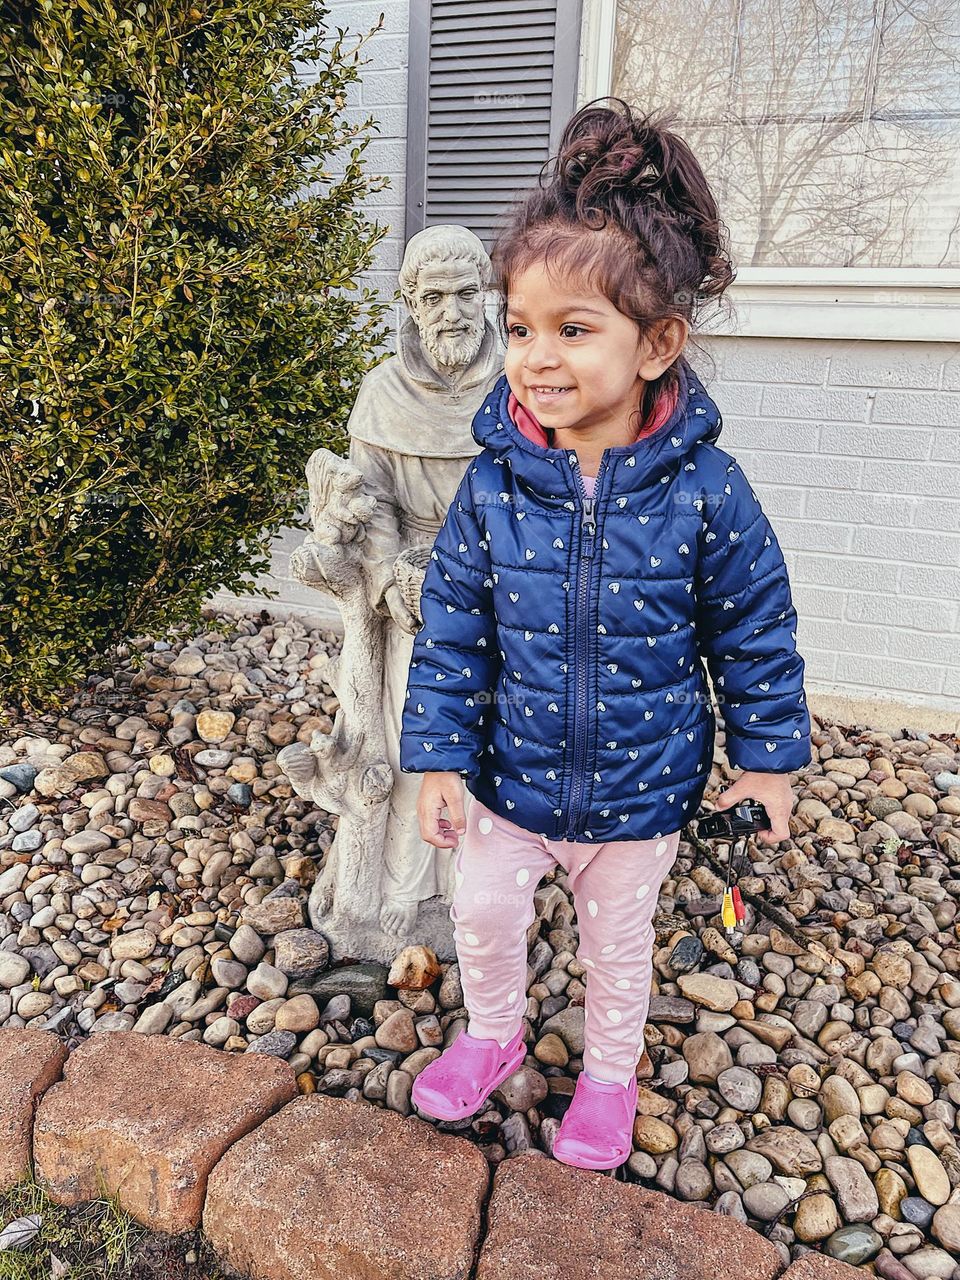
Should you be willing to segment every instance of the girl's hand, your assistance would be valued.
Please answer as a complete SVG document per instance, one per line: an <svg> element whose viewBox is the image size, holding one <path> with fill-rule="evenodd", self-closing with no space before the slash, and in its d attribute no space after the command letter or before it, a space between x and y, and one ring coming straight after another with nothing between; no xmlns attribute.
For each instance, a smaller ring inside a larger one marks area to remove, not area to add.
<svg viewBox="0 0 960 1280"><path fill-rule="evenodd" d="M426 772L423 777L417 805L417 811L421 836L426 842L438 848L452 848L456 846L460 835L465 832L465 824L463 800L463 780L458 772ZM445 806L450 816L449 820L442 818L441 814Z"/></svg>
<svg viewBox="0 0 960 1280"><path fill-rule="evenodd" d="M716 802L716 809L723 810L749 799L761 803L771 819L771 828L757 831L757 839L764 843L775 844L789 839L791 835L788 821L794 805L794 796L791 786L789 773L778 774L761 772L744 771L731 786L720 795Z"/></svg>

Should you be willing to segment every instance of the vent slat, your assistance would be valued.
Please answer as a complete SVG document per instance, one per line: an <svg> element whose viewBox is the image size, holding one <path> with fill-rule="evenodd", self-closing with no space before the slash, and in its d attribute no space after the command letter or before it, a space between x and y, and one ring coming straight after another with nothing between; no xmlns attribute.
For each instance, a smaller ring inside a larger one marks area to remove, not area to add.
<svg viewBox="0 0 960 1280"><path fill-rule="evenodd" d="M529 109L537 106L549 108L551 97L551 85L536 82L523 90L500 87L495 89L487 84L466 82L460 85L441 85L434 88L435 99L430 111L451 109L451 105L459 101L469 106L481 97L488 99L480 105L495 105L499 102L514 107L520 102Z"/></svg>
<svg viewBox="0 0 960 1280"><path fill-rule="evenodd" d="M517 188L512 187L499 193L491 193L490 198L480 200L473 195L465 194L459 198L453 193L430 201L428 206L432 209L439 207L471 211L471 223L474 215L479 216L485 213L488 217L493 218L509 205Z"/></svg>
<svg viewBox="0 0 960 1280"><path fill-rule="evenodd" d="M435 155L431 154L430 171L433 180L442 182L448 178L456 178L463 170L463 163L439 153ZM538 171L542 163L539 157L525 157L514 160L501 158L496 171L512 177Z"/></svg>
<svg viewBox="0 0 960 1280"><path fill-rule="evenodd" d="M431 115L430 125L437 128L443 136L450 137L463 136L469 138L485 127L486 134L491 137L495 137L498 129L503 129L507 126L515 126L527 133L533 134L539 131L549 119L548 113L540 112L532 114L519 108L502 108L498 110L476 108L474 112L460 114L461 125L458 133L448 120Z"/></svg>
<svg viewBox="0 0 960 1280"><path fill-rule="evenodd" d="M462 58L439 55L431 60L431 82L446 83L457 80L472 83L479 80L499 89L505 82L520 88L525 84L530 76L535 74L541 79L550 80L552 71L552 56L550 51L533 52L522 50L488 55L481 65L465 66Z"/></svg>
<svg viewBox="0 0 960 1280"><path fill-rule="evenodd" d="M431 42L431 51L448 46L467 46L471 44L498 47L506 46L519 49L531 44L535 47L539 44L546 47L555 40L555 28L551 25L541 25L527 28L519 39L516 27L505 31L500 21L492 21L488 28L482 24L464 24L463 28L434 32Z"/></svg>
<svg viewBox="0 0 960 1280"><path fill-rule="evenodd" d="M460 85L468 88L479 86L493 93L522 93L532 85L552 89L552 69L548 61L532 65L525 59L521 65L496 67L486 63L482 69L455 67L431 68L431 79L434 89Z"/></svg>
<svg viewBox="0 0 960 1280"><path fill-rule="evenodd" d="M455 196L460 197L462 192L476 192L476 200L483 200L490 191L489 184L485 184L478 178L471 178L469 173L463 173L460 177L438 178L435 174L431 174L430 191L442 193L444 200L449 196ZM530 174L530 169L521 169L515 176L522 178Z"/></svg>
<svg viewBox="0 0 960 1280"><path fill-rule="evenodd" d="M518 12L515 0L445 0L444 3L434 5L434 24L446 21L455 16L485 16L494 12L503 23L519 21L527 14L542 13L551 16L555 14L556 7L555 0L526 0L522 14Z"/></svg>

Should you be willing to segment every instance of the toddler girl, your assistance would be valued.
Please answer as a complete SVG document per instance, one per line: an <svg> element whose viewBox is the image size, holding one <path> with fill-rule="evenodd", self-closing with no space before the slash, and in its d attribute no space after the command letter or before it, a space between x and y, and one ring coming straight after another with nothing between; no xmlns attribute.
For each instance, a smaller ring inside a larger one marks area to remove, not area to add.
<svg viewBox="0 0 960 1280"><path fill-rule="evenodd" d="M514 205L491 253L507 340L504 373L475 416L472 431L482 451L471 461L433 547L421 595L422 626L415 639L402 722L400 768L424 774L417 810L423 838L440 849L457 846L452 922L469 1025L414 1081L413 1102L425 1114L449 1120L470 1116L526 1058L527 940L539 880L560 862L574 897L586 983L583 1068L552 1149L556 1158L588 1168L614 1168L629 1157L652 974L653 918L660 887L676 859L682 826L698 812L711 769L716 725L703 663L723 710L728 758L743 772L719 800L722 808L752 797L771 815L768 843L786 839L793 800L789 774L810 760L810 732L788 575L774 532L735 459L716 445L722 417L682 352L702 302L718 299L733 277L717 207L699 164L681 138L614 98L612 108L588 103L566 125L552 178ZM472 797L465 822L463 779Z"/></svg>

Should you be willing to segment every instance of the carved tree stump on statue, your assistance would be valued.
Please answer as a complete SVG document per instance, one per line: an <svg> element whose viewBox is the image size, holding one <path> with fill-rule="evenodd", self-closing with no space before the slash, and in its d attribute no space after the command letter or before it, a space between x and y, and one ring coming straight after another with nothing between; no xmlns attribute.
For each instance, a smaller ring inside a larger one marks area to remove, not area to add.
<svg viewBox="0 0 960 1280"><path fill-rule="evenodd" d="M343 620L344 636L340 657L329 665L324 675L340 702L331 733L315 732L309 744L298 742L284 748L276 759L296 792L338 818L336 833L309 899L310 923L329 940L332 960L351 956L390 964L400 947L416 940L432 947L442 961L455 958L448 901L438 895L419 904L410 936L400 937L381 926L382 872L390 818L389 802L395 781L388 757L383 721L384 627L394 623L372 607L363 543L377 500L365 494L363 475L353 464L324 448L314 451L307 465L313 531L291 555L291 568L299 581L334 596ZM419 618L419 595L431 547L413 546L401 551L395 566L396 582L412 613Z"/></svg>

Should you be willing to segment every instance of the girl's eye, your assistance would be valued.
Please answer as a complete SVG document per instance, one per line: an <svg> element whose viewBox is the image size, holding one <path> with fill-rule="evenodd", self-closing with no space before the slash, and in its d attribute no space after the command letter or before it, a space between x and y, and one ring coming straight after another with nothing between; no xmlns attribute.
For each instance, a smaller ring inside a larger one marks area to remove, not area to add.
<svg viewBox="0 0 960 1280"><path fill-rule="evenodd" d="M561 331L571 329L576 331L576 335L588 331L583 327L570 323L561 326ZM513 335L515 330L520 329L526 329L526 325L514 324L507 328L508 335ZM521 334L516 336L522 337L526 335Z"/></svg>

